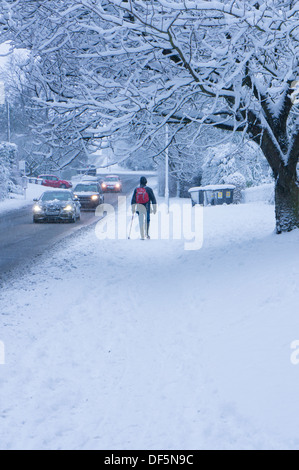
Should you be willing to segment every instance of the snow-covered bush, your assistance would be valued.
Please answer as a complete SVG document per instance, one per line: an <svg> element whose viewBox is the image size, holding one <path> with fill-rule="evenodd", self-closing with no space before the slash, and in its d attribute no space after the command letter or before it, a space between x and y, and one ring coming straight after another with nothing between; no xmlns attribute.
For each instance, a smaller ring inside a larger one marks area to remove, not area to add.
<svg viewBox="0 0 299 470"><path fill-rule="evenodd" d="M221 183L235 185L236 188L234 192L234 203L241 203L242 201L242 192L246 187L246 182L245 178L241 173L237 172L233 174L223 178L223 182L222 180Z"/></svg>
<svg viewBox="0 0 299 470"><path fill-rule="evenodd" d="M0 143L0 199L6 198L9 192L14 192L18 190L17 186L18 184L17 159L17 149L16 145L4 142Z"/></svg>
<svg viewBox="0 0 299 470"><path fill-rule="evenodd" d="M8 191L9 175L9 172L7 167L0 161L0 200L4 199L7 195Z"/></svg>

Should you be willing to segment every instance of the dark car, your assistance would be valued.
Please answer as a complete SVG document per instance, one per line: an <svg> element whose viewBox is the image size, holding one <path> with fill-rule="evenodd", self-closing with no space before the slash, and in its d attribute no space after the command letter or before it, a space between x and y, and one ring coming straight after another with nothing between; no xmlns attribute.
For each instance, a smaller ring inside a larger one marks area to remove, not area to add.
<svg viewBox="0 0 299 470"><path fill-rule="evenodd" d="M72 183L68 181L59 179L58 177L54 175L44 174L37 177L42 180L42 185L53 188L68 189L72 188Z"/></svg>
<svg viewBox="0 0 299 470"><path fill-rule="evenodd" d="M77 197L80 202L82 209L96 209L100 205L104 203L104 197L102 189L100 184L96 181L84 181L77 184L74 189L74 193Z"/></svg>
<svg viewBox="0 0 299 470"><path fill-rule="evenodd" d="M122 183L119 176L115 175L111 175L104 177L104 178L101 183L102 190L105 192L122 192Z"/></svg>
<svg viewBox="0 0 299 470"><path fill-rule="evenodd" d="M36 223L46 221L66 221L75 223L76 221L80 219L80 202L71 191L52 191L54 190L44 192L39 199L34 200L35 203L33 207L33 222Z"/></svg>

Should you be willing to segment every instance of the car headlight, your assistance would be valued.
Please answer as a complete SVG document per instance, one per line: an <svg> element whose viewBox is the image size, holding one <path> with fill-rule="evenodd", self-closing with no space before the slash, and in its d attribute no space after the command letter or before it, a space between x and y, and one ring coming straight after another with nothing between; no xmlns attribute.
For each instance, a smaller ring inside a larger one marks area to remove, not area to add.
<svg viewBox="0 0 299 470"><path fill-rule="evenodd" d="M108 186L104 183L102 185L103 190L104 189Z"/></svg>
<svg viewBox="0 0 299 470"><path fill-rule="evenodd" d="M43 212L43 210L41 206L37 205L36 204L33 208L34 213L39 213Z"/></svg>
<svg viewBox="0 0 299 470"><path fill-rule="evenodd" d="M97 195L92 195L91 198L91 200L95 201L99 199L99 196Z"/></svg>
<svg viewBox="0 0 299 470"><path fill-rule="evenodd" d="M120 184L118 183L117 182L115 186L118 190L120 188Z"/></svg>
<svg viewBox="0 0 299 470"><path fill-rule="evenodd" d="M73 206L69 204L69 205L66 206L63 210L67 212L69 212L73 211Z"/></svg>

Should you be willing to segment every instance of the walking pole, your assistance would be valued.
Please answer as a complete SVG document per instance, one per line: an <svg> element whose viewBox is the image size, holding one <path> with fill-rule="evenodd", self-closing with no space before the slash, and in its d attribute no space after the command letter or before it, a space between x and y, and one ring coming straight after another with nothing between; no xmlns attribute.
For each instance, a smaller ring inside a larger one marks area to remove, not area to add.
<svg viewBox="0 0 299 470"><path fill-rule="evenodd" d="M129 233L128 239L130 240L131 236L131 235L133 224L134 219L135 215L135 211L132 216L130 228Z"/></svg>

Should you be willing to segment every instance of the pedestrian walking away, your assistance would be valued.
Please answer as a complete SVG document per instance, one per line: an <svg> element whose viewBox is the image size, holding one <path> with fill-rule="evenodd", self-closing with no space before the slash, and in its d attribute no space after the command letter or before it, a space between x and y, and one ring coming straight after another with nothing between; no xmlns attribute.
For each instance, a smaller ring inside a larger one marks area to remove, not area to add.
<svg viewBox="0 0 299 470"><path fill-rule="evenodd" d="M137 213L139 218L140 234L142 240L150 239L150 224L151 210L155 215L157 211L157 203L156 198L152 189L147 186L147 180L145 177L141 177L140 182L140 186L137 187L134 192L131 203L132 209L132 214Z"/></svg>

